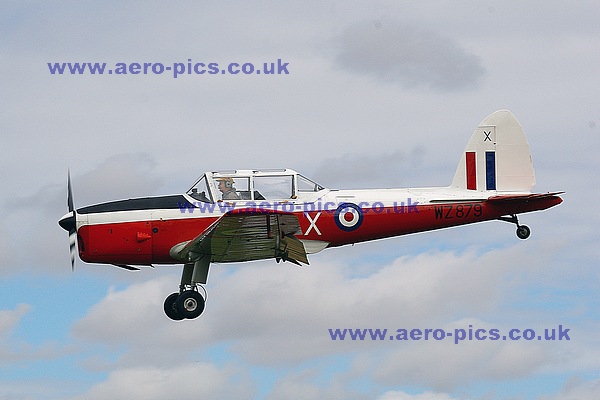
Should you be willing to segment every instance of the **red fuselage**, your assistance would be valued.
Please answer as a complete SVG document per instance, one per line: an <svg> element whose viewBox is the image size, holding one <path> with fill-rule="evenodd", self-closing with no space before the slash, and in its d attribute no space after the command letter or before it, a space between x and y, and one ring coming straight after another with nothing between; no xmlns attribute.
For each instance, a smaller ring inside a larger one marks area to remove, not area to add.
<svg viewBox="0 0 600 400"><path fill-rule="evenodd" d="M207 214L179 208L178 202L185 201L184 196L166 196L153 198L126 200L77 209L77 235L80 258L85 262L96 263L143 265L158 264L173 264L182 262L172 258L169 253L173 246L191 240L201 234L213 223L221 217L222 213ZM534 198L514 199L510 201L443 201L421 204L403 205L399 202L392 206L360 207L359 217L349 212L340 212L335 209L293 212L298 218L301 230L295 236L300 240L324 243L323 247L332 247L378 239L497 219L503 216L519 214L549 208L562 202L559 196L550 195Z"/></svg>

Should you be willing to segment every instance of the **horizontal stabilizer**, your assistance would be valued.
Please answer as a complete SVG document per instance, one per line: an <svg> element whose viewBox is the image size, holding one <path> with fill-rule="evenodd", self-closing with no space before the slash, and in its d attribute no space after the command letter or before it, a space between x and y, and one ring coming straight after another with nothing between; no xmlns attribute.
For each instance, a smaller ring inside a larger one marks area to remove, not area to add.
<svg viewBox="0 0 600 400"><path fill-rule="evenodd" d="M499 195L488 198L488 202L499 203L503 203L517 201L539 200L544 199L555 198L559 195L566 192L550 192L548 193L533 194L513 195Z"/></svg>

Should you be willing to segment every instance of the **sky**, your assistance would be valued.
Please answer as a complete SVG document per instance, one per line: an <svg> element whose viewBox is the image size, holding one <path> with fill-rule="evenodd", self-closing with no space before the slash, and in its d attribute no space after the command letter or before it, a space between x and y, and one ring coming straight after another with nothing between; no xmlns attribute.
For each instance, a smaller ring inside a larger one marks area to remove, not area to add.
<svg viewBox="0 0 600 400"><path fill-rule="evenodd" d="M600 91L600 4L596 1L350 1L262 1L252 2L76 2L6 1L0 2L0 378L0 399L144 399L189 398L237 399L524 400L592 399L600 397L599 209ZM537 178L536 192L565 191L564 203L547 211L522 215L520 221L533 229L529 240L518 240L513 225L497 221L331 249L311 256L309 267L268 261L212 266L206 311L197 320L170 321L161 310L164 298L178 288L181 266L150 268L135 272L79 261L71 272L67 234L56 223L66 212L67 170L71 171L75 207L129 197L182 193L204 172L225 169L293 168L328 188L448 186L471 133L485 116L504 107L513 112L527 133ZM328 329L465 329L568 329L569 340L465 341L332 340ZM121 63L219 63L287 65L277 74L125 74L51 74L47 63Z"/></svg>

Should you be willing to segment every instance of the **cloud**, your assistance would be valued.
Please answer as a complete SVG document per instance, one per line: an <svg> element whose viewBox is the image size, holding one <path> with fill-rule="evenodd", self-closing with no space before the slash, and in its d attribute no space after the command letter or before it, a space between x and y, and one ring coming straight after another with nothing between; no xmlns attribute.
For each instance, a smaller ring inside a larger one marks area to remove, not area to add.
<svg viewBox="0 0 600 400"><path fill-rule="evenodd" d="M345 380L341 374L334 375L325 382L319 377L321 364L318 367L290 373L277 381L270 392L265 398L268 400L291 399L300 398L304 400L333 399L344 399L348 400L365 398L364 394L359 394L352 390L351 385Z"/></svg>
<svg viewBox="0 0 600 400"><path fill-rule="evenodd" d="M67 233L58 226L58 221L67 211L67 186L65 169L64 181L60 183L49 183L31 190L23 190L2 203L5 212L0 224L0 274L9 274L24 268L36 268L36 272L43 271L54 274L69 272L68 263L68 242ZM76 208L105 201L134 197L141 197L157 194L164 181L154 170L156 162L152 155L146 153L117 154L106 159L95 168L83 174L72 173L73 194ZM60 270L56 265L65 265Z"/></svg>
<svg viewBox="0 0 600 400"><path fill-rule="evenodd" d="M577 377L573 377L567 381L561 391L555 395L547 396L541 396L539 400L579 400L596 399L600 398L600 379L586 380Z"/></svg>
<svg viewBox="0 0 600 400"><path fill-rule="evenodd" d="M466 329L469 323L485 327L493 325L492 317L506 298L510 298L523 283L517 279L521 265L511 260L519 259L533 270L542 269L544 261L526 253L521 246L479 254L471 251L461 254L438 252L399 258L384 266L366 265L347 267L333 262L321 263L313 258L313 265L303 268L269 262L248 263L242 266L213 265L208 287L209 296L205 313L197 320L173 322L163 315L162 302L178 285L178 274L165 275L118 290L114 288L73 327L73 335L79 342L100 344L121 355L104 366L120 368L135 368L141 365L159 367L175 366L183 360L201 356L209 349L226 345L226 353L244 362L269 368L278 365L296 365L314 358L349 354L363 354L365 362L354 368L357 374L367 372L386 385L398 381L395 376L405 376L403 383L415 382L442 390L479 379L509 379L526 376L539 367L553 362L549 349L535 345L504 342L472 342L456 345L452 341L409 343L367 341L332 341L328 330L338 328L413 328L442 327L451 330L457 327ZM516 369L511 360L520 360ZM473 369L473 364L486 367ZM520 321L515 317L511 322L516 324Z"/></svg>
<svg viewBox="0 0 600 400"><path fill-rule="evenodd" d="M379 355L370 361L378 364L373 376L381 383L389 385L415 385L442 391L451 391L460 386L465 386L480 380L505 381L529 376L540 367L558 362L550 345L545 347L538 342L492 340L474 341L462 341L457 344L452 341L430 341L408 346L399 346L383 355ZM498 329L502 332L508 332L511 328L497 325L474 319L466 319L453 322L443 327L446 332L452 332L456 329L468 330L470 325L475 329Z"/></svg>
<svg viewBox="0 0 600 400"><path fill-rule="evenodd" d="M48 359L54 358L64 352L64 349L60 349L55 343L47 342L38 345L34 345L18 337L14 334L22 319L26 315L31 311L31 306L27 304L18 304L14 310L0 310L0 366L5 365L13 366L17 363L28 362L33 360Z"/></svg>
<svg viewBox="0 0 600 400"><path fill-rule="evenodd" d="M155 157L149 153L138 152L134 153L123 153L109 157L92 170L79 176L76 181L77 187L74 186L74 191L77 190L81 196L77 201L76 207L100 202L133 197L142 197L159 194L157 189L163 184L163 179L154 170L157 164Z"/></svg>
<svg viewBox="0 0 600 400"><path fill-rule="evenodd" d="M491 252L480 256L470 252L460 255L450 253L434 252L413 257L401 257L379 269L369 264L354 268L348 268L341 265L320 265L313 260L313 265L304 270L289 268L272 271L266 266L259 269L251 267L245 268L223 279L212 313L224 315L237 315L237 317L217 320L215 329L227 338L241 340L234 347L244 358L257 363L297 362L312 357L347 351L351 347L345 343L333 344L328 333L328 328L379 327L383 324L401 326L432 326L454 315L475 315L493 310L501 301L502 290L510 290L502 277L515 267L503 261L515 255L515 249ZM351 344L354 349L371 349L379 345L369 342Z"/></svg>
<svg viewBox="0 0 600 400"><path fill-rule="evenodd" d="M378 398L378 400L451 400L456 399L445 393L428 392L412 395L402 391L388 391Z"/></svg>
<svg viewBox="0 0 600 400"><path fill-rule="evenodd" d="M234 342L234 350L251 362L268 365L280 362L298 362L318 355L335 353L327 328L354 326L358 323L368 326L398 319L398 309L404 324L420 324L435 320L448 313L476 312L492 308L497 301L505 266L490 254L479 258L473 252L460 256L449 253L433 253L412 257L403 257L380 269L376 268L362 277L354 276L355 272L340 265L317 265L301 269L285 264L278 265L271 262L252 263L241 266L233 273L225 274L227 266L213 265L211 273L207 309L199 320L173 323L163 315L162 300L177 288L177 276L166 276L130 286L124 290L111 289L105 298L74 326L74 334L81 339L105 343L127 343L132 347L130 357L142 357L146 360L148 354L162 353L161 362L183 355L190 347L212 345L224 341ZM168 338L173 341L168 352L157 344ZM476 268L478 262L486 263L487 269ZM185 345L179 345L177 338L186 338Z"/></svg>
<svg viewBox="0 0 600 400"><path fill-rule="evenodd" d="M399 149L381 154L351 154L347 153L337 157L326 159L317 164L312 175L316 181L321 182L328 187L353 189L391 187L399 187L404 184L406 171L421 164L426 150L422 147L416 147L409 151ZM400 173L404 169L404 173Z"/></svg>
<svg viewBox="0 0 600 400"><path fill-rule="evenodd" d="M0 310L0 337L4 337L10 334L10 333L20 321L22 317L30 311L31 307L26 304L18 304L15 310Z"/></svg>
<svg viewBox="0 0 600 400"><path fill-rule="evenodd" d="M115 352L120 353L119 349L126 345L127 351L116 362L109 358L98 357L88 360L87 364L94 368L111 367L117 366L123 368L135 367L139 365L152 366L171 366L179 364L186 354L201 344L209 344L207 328L202 324L176 324L163 314L163 300L171 293L178 290L179 279L178 275L164 275L151 280L134 284L121 291L110 287L105 298L89 310L87 315L73 325L72 334L76 339L86 342L98 343ZM105 321L112 321L108 325ZM165 339L169 344L165 346Z"/></svg>
<svg viewBox="0 0 600 400"><path fill-rule="evenodd" d="M440 91L457 91L476 88L485 71L477 57L469 53L453 40L438 33L415 26L403 24L391 20L372 23L367 22L354 24L345 29L335 41L337 47L333 64L342 69L359 74L369 75L384 83L396 83L405 88L422 88Z"/></svg>
<svg viewBox="0 0 600 400"><path fill-rule="evenodd" d="M443 328L446 332L470 327L501 330L539 328L541 323L556 322L553 311L542 309L511 311L513 303L528 304L529 298L523 296L532 283L548 278L548 259L540 256L546 245L541 243L540 248L520 245L483 252L468 250L462 253L433 252L401 257L381 265L371 260L357 265L344 265L344 258L313 256L311 266L303 268L265 261L239 265L213 265L208 287L209 296L205 313L197 320L173 322L163 315L162 302L178 286L179 274L167 274L120 289L113 288L73 328L73 338L83 346L99 346L107 349L105 359L96 356L83 363L90 367L130 374L142 367L164 374L192 360L211 361L216 351L220 360L234 360L238 366L277 372L268 398L281 398L300 390L308 399L326 395L349 398L359 392L347 387L358 378L386 388L413 386L436 392L425 392L414 399L450 399L454 389L482 382L509 382L549 371L553 374L576 371L586 362L588 371L596 366L584 350L595 343L519 341L464 341L454 345L453 340L405 341L332 341L328 329L382 328L394 331L400 328ZM298 366L321 360L311 374ZM391 391L384 396L404 398L409 395L400 391ZM330 372L340 356L344 359L344 368ZM324 375L332 377L325 386L321 380ZM534 311L536 323L530 322Z"/></svg>
<svg viewBox="0 0 600 400"><path fill-rule="evenodd" d="M85 393L75 397L70 400L140 399L149 400L154 399L158 400L184 398L197 398L200 392L204 398L219 399L247 399L254 398L252 385L246 380L241 381L233 375L239 372L232 368L220 368L208 363L199 362L183 364L171 368L141 367L118 369L110 373L106 380L92 387Z"/></svg>

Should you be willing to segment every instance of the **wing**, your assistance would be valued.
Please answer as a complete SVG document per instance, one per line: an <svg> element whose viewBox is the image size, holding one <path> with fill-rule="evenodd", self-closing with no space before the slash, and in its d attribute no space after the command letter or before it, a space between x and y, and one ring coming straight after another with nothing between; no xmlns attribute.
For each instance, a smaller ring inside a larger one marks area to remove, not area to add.
<svg viewBox="0 0 600 400"><path fill-rule="evenodd" d="M203 232L191 241L178 244L171 251L171 256L184 261L193 261L205 255L210 253L212 262L236 262L275 258L279 260L290 261L298 264L302 262L308 264L308 261L304 245L293 235L301 230L296 215L275 211L257 211L253 209L240 209L228 212L218 219Z"/></svg>

